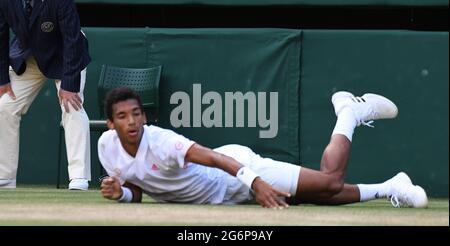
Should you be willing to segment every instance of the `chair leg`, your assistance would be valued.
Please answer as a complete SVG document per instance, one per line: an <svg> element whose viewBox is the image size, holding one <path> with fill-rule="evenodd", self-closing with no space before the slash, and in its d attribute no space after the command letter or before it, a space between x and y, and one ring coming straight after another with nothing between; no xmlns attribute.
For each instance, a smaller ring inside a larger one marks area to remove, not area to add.
<svg viewBox="0 0 450 246"><path fill-rule="evenodd" d="M57 179L56 186L58 190L60 187L60 178L61 160L61 153L62 135L63 135L62 133L63 129L60 127L59 133L59 137L58 154L57 172Z"/></svg>
<svg viewBox="0 0 450 246"><path fill-rule="evenodd" d="M100 171L99 169L100 173L99 171L100 175L101 176L102 176L106 173L105 172L102 165L100 163L99 167Z"/></svg>

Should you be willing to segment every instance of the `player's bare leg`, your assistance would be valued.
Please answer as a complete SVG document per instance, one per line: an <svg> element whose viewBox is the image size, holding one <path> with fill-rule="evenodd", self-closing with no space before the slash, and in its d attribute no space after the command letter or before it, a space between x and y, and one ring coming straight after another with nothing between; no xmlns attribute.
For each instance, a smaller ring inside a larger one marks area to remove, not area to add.
<svg viewBox="0 0 450 246"><path fill-rule="evenodd" d="M301 169L297 190L297 203L333 204L342 204L358 202L360 201L360 196L358 188L356 185L349 185L344 183L345 174L350 152L351 142L343 135L337 134L332 136L329 144L324 151L321 162L320 171L304 168Z"/></svg>
<svg viewBox="0 0 450 246"><path fill-rule="evenodd" d="M394 103L382 96L374 94L366 94L361 97L356 97L352 94L348 92L338 92L333 95L332 100L338 119L329 144L325 149L322 158L319 171L306 168L302 168L299 177L295 203L305 202L305 203L328 204L344 204L370 200L382 197L390 197L393 205L397 207L403 206L418 207L426 207L427 203L427 198L424 190L419 186L414 186L408 176L404 173L400 173L388 180L382 183L365 185L366 184L353 185L344 183L346 169L350 153L353 131L356 126L363 125L373 127L371 124L373 120L395 118L398 112L398 110Z"/></svg>

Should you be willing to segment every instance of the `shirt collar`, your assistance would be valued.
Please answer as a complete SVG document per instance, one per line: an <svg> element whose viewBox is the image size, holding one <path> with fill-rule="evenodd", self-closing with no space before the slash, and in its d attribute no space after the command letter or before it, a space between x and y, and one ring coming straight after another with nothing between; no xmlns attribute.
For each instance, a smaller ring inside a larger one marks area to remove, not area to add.
<svg viewBox="0 0 450 246"><path fill-rule="evenodd" d="M146 153L147 155L148 143L147 138L145 132L145 127L144 130L139 146L138 150L135 157L133 157L127 153L125 149L123 148L122 144L119 144L119 150L121 154L120 156L122 157L123 164L128 165L132 164L135 161L145 161Z"/></svg>

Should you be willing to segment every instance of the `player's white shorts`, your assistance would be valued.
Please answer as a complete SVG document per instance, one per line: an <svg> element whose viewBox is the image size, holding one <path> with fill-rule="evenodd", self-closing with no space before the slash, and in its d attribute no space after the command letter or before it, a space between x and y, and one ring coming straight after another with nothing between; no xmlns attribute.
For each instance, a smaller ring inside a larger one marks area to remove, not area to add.
<svg viewBox="0 0 450 246"><path fill-rule="evenodd" d="M262 178L266 182L273 186L277 190L290 193L292 197L296 194L297 186L301 168L301 166L295 165L285 162L277 161L270 158L264 158L254 152L249 148L245 146L234 144L226 145L213 150L231 157L235 159L243 165L247 166ZM235 177L228 175L227 179L228 187L223 202L225 204L233 204L246 202L254 198L249 188Z"/></svg>

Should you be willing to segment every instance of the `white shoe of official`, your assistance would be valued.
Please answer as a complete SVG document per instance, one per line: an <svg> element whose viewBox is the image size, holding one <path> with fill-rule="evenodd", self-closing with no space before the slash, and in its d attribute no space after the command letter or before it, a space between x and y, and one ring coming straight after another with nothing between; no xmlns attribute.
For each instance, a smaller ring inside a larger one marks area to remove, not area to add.
<svg viewBox="0 0 450 246"><path fill-rule="evenodd" d="M69 184L68 190L88 190L89 184L87 179L72 179Z"/></svg>
<svg viewBox="0 0 450 246"><path fill-rule="evenodd" d="M357 122L357 126L360 126L362 124L368 126L373 127L371 124L374 120L395 118L398 113L398 109L396 105L390 100L380 95L369 93L367 93L360 97L355 97L352 93L344 91L340 91L333 94L332 99L333 106L334 106L336 115L338 115L341 110L346 107L351 108L355 115Z"/></svg>
<svg viewBox="0 0 450 246"><path fill-rule="evenodd" d="M16 180L14 179L0 179L0 188L16 188Z"/></svg>
<svg viewBox="0 0 450 246"><path fill-rule="evenodd" d="M397 208L404 207L422 208L426 208L428 204L428 201L426 193L423 188L417 185L413 185L410 178L405 173L401 172L395 176L387 181L385 183L388 189L387 196L393 206Z"/></svg>

